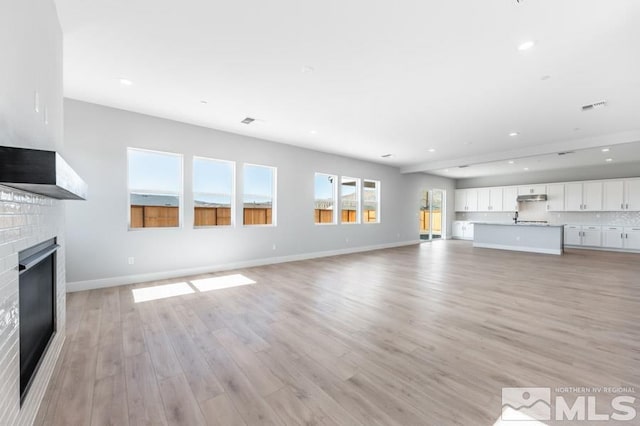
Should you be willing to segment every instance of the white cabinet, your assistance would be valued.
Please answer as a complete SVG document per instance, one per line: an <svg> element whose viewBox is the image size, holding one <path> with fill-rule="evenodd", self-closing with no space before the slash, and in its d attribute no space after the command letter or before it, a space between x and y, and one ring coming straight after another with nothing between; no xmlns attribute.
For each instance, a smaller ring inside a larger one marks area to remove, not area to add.
<svg viewBox="0 0 640 426"><path fill-rule="evenodd" d="M603 196L603 182L570 183L565 184L565 211L598 211L602 210Z"/></svg>
<svg viewBox="0 0 640 426"><path fill-rule="evenodd" d="M625 204L625 182L621 180L617 180L613 181L605 181L603 185L603 211L620 211L624 210Z"/></svg>
<svg viewBox="0 0 640 426"><path fill-rule="evenodd" d="M477 211L484 212L491 212L502 211L503 193L503 187L494 187L492 188L479 188L477 191Z"/></svg>
<svg viewBox="0 0 640 426"><path fill-rule="evenodd" d="M470 222L464 221L454 221L452 228L452 237L458 239L473 240L474 232L474 224Z"/></svg>
<svg viewBox="0 0 640 426"><path fill-rule="evenodd" d="M502 211L511 212L518 211L518 205L517 201L518 191L518 187L503 187L503 198Z"/></svg>
<svg viewBox="0 0 640 426"><path fill-rule="evenodd" d="M582 210L583 203L582 202L582 183L566 183L565 186L565 211L577 211Z"/></svg>
<svg viewBox="0 0 640 426"><path fill-rule="evenodd" d="M495 187L490 189L490 211L502 211L503 199L503 187Z"/></svg>
<svg viewBox="0 0 640 426"><path fill-rule="evenodd" d="M630 211L640 211L640 179L634 179L625 181L625 210Z"/></svg>
<svg viewBox="0 0 640 426"><path fill-rule="evenodd" d="M478 211L478 189L457 189L455 192L455 210L458 212L463 212L467 211L469 212Z"/></svg>
<svg viewBox="0 0 640 426"><path fill-rule="evenodd" d="M531 195L546 194L546 185L528 185L526 186L519 186L518 189L518 195Z"/></svg>
<svg viewBox="0 0 640 426"><path fill-rule="evenodd" d="M564 205L565 199L564 192L565 184L548 184L547 187L547 197L546 211L564 211Z"/></svg>
<svg viewBox="0 0 640 426"><path fill-rule="evenodd" d="M583 246L598 247L602 246L602 230L600 226L591 226L567 225L565 228L565 245Z"/></svg>
<svg viewBox="0 0 640 426"><path fill-rule="evenodd" d="M477 210L481 212L486 212L491 210L491 203L490 196L491 192L490 188L481 188L477 190L477 196L478 206Z"/></svg>
<svg viewBox="0 0 640 426"><path fill-rule="evenodd" d="M640 211L640 179L632 179L630 180L618 180L604 181L603 186L603 193L603 210L608 211Z"/></svg>
<svg viewBox="0 0 640 426"><path fill-rule="evenodd" d="M624 248L625 236L623 227L609 226L604 226L602 232L603 242L602 246L608 248L617 248L621 249Z"/></svg>
<svg viewBox="0 0 640 426"><path fill-rule="evenodd" d="M625 239L624 244L624 248L629 249L636 250L640 250L640 227L625 227L624 229Z"/></svg>
<svg viewBox="0 0 640 426"><path fill-rule="evenodd" d="M602 231L600 226L582 226L582 246L588 246L597 247L602 246Z"/></svg>
<svg viewBox="0 0 640 426"><path fill-rule="evenodd" d="M565 245L581 245L581 236L582 238L581 226L570 225L566 225L564 229L564 240Z"/></svg>

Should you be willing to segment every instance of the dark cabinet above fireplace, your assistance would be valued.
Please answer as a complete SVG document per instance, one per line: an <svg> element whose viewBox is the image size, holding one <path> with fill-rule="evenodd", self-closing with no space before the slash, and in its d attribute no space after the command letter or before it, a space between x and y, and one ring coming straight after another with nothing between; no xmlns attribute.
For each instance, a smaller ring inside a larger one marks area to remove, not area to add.
<svg viewBox="0 0 640 426"><path fill-rule="evenodd" d="M57 152L51 151L9 147L0 147L0 184L9 187L57 199L70 199L81 200L86 199L87 185Z"/></svg>

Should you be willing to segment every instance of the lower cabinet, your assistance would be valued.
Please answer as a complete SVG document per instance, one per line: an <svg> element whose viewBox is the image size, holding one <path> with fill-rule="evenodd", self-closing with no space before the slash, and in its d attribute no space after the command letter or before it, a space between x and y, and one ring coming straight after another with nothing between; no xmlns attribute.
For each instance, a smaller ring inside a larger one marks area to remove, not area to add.
<svg viewBox="0 0 640 426"><path fill-rule="evenodd" d="M617 227L605 226L602 231L603 241L603 247L610 248L615 248L620 249L624 248L625 238L624 227Z"/></svg>
<svg viewBox="0 0 640 426"><path fill-rule="evenodd" d="M581 246L598 247L602 247L602 228L598 226L565 225L565 245Z"/></svg>
<svg viewBox="0 0 640 426"><path fill-rule="evenodd" d="M472 222L464 221L454 221L452 228L452 237L458 239L473 240L474 232L474 225Z"/></svg>

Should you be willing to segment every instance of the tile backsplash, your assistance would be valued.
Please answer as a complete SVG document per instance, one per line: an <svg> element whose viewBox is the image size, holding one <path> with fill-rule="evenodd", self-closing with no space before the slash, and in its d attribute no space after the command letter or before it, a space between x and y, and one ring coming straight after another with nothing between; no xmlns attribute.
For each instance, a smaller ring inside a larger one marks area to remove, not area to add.
<svg viewBox="0 0 640 426"><path fill-rule="evenodd" d="M640 212L546 212L546 202L529 202L525 203L520 203L519 220L542 221L546 221L552 224L598 225L627 226L640 226ZM455 220L475 221L508 222L513 220L514 212L457 212Z"/></svg>

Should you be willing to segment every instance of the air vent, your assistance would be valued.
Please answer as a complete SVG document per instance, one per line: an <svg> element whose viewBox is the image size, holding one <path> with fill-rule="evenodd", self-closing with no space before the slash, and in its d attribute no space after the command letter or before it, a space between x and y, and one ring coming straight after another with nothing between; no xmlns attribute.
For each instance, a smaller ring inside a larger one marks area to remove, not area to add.
<svg viewBox="0 0 640 426"><path fill-rule="evenodd" d="M458 168L467 168L470 166L468 165L460 165L462 166L458 166Z"/></svg>
<svg viewBox="0 0 640 426"><path fill-rule="evenodd" d="M563 156L572 154L576 153L573 151L569 151L565 152L558 152L557 155L559 156Z"/></svg>
<svg viewBox="0 0 640 426"><path fill-rule="evenodd" d="M582 111L587 111L600 108L607 106L607 101L603 100L595 103L582 106Z"/></svg>
<svg viewBox="0 0 640 426"><path fill-rule="evenodd" d="M256 120L253 118L247 117L241 121L241 123L246 124L250 124Z"/></svg>
<svg viewBox="0 0 640 426"><path fill-rule="evenodd" d="M388 158L392 157L392 154L385 154L380 156L383 158Z"/></svg>

